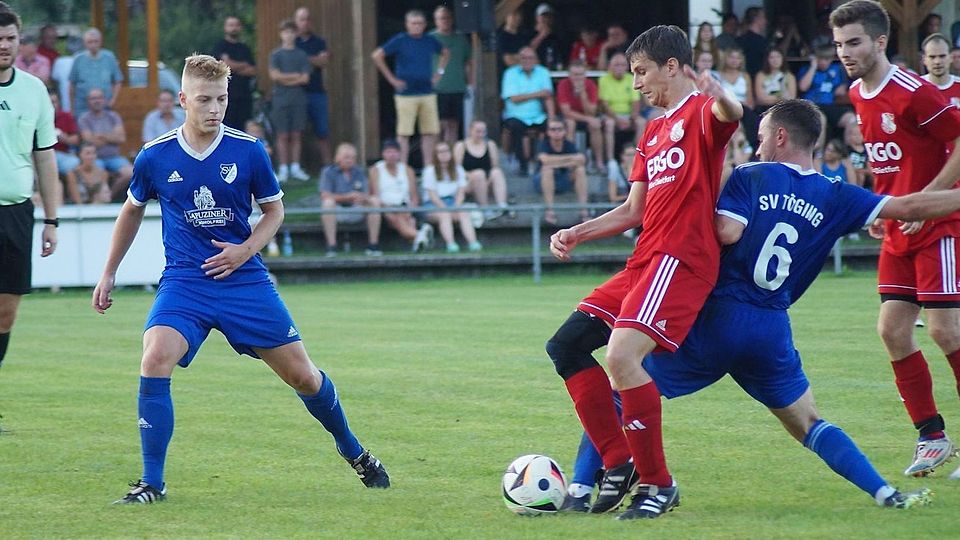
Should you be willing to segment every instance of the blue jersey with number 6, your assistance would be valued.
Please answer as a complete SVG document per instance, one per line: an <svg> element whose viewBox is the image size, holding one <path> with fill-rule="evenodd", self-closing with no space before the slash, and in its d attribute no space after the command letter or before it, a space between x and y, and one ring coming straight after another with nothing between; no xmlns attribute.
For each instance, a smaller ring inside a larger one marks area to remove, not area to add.
<svg viewBox="0 0 960 540"><path fill-rule="evenodd" d="M744 164L735 169L723 190L717 204L717 213L747 225L740 240L727 248L722 255L719 278L712 297L733 300L762 307L785 310L803 294L819 273L826 257L837 239L872 223L889 197L876 195L864 189L828 178L812 170L802 170L797 165L774 162Z"/></svg>

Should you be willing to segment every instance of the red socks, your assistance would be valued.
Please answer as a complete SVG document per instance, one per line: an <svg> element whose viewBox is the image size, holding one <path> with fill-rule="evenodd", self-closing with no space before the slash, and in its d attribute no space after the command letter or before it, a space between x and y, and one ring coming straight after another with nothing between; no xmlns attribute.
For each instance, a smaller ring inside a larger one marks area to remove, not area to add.
<svg viewBox="0 0 960 540"><path fill-rule="evenodd" d="M926 362L921 351L917 351L900 360L892 362L896 384L912 422L916 425L923 421L937 416L938 414L932 391L932 379Z"/></svg>
<svg viewBox="0 0 960 540"><path fill-rule="evenodd" d="M641 483L667 487L672 486L672 480L666 465L662 439L661 397L655 383L652 381L641 386L621 391L623 410L623 430L633 457L635 467L639 474Z"/></svg>
<svg viewBox="0 0 960 540"><path fill-rule="evenodd" d="M960 350L958 350L946 355L946 357L953 371L955 378L958 395L960 395Z"/></svg>
<svg viewBox="0 0 960 540"><path fill-rule="evenodd" d="M602 457L604 468L609 469L623 464L629 460L630 452L618 418L613 400L612 389L606 373L602 367L595 366L574 375L565 381L568 392L572 398L578 415L585 430Z"/></svg>

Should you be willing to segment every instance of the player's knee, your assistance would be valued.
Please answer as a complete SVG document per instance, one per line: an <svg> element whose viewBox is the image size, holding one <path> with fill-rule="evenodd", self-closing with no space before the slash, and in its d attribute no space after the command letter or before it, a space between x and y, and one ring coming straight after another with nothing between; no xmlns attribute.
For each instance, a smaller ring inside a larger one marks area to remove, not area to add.
<svg viewBox="0 0 960 540"><path fill-rule="evenodd" d="M908 346L913 336L913 324L906 325L902 324L894 324L889 321L880 319L877 326L877 331L881 339L888 348L892 346Z"/></svg>
<svg viewBox="0 0 960 540"><path fill-rule="evenodd" d="M285 382L295 390L301 394L306 395L314 395L319 392L322 382L320 373L313 368L312 370L306 370L298 371L288 376Z"/></svg>
<svg viewBox="0 0 960 540"><path fill-rule="evenodd" d="M929 334L931 338L944 352L948 354L960 349L960 329L950 325L929 324Z"/></svg>
<svg viewBox="0 0 960 540"><path fill-rule="evenodd" d="M12 309L0 309L0 333L9 333L13 327L16 317L16 309L14 308Z"/></svg>
<svg viewBox="0 0 960 540"><path fill-rule="evenodd" d="M593 351L605 345L610 337L610 328L601 320L576 310L546 343L546 352L553 362L557 372L565 381L579 372L599 365L592 355Z"/></svg>

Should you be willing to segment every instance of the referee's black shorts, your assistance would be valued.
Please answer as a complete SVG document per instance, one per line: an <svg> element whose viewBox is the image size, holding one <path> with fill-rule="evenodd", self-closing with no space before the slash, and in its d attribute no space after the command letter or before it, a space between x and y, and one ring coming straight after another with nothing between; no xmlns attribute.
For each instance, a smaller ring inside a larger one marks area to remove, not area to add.
<svg viewBox="0 0 960 540"><path fill-rule="evenodd" d="M30 199L21 203L9 205L0 205L0 294L14 294L19 295L28 294L31 290L31 275L32 271L31 258L34 219L33 215L34 207Z"/></svg>

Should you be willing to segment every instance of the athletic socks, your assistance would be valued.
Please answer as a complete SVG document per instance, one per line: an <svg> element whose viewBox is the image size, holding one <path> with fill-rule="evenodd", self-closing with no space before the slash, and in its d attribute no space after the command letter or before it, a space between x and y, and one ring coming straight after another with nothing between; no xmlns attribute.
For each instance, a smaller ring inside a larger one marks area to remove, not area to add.
<svg viewBox="0 0 960 540"><path fill-rule="evenodd" d="M0 365L1 367L7 350L10 338L10 331L5 333L0 333Z"/></svg>
<svg viewBox="0 0 960 540"><path fill-rule="evenodd" d="M892 362L896 384L912 422L919 430L921 425L938 414L932 391L932 379L927 364L921 351L917 351L900 360ZM921 436L927 434L921 432Z"/></svg>
<svg viewBox="0 0 960 540"><path fill-rule="evenodd" d="M619 421L612 396L613 391L606 373L603 368L598 365L578 372L564 381L567 389L573 401L576 411L586 432L601 456L604 467L608 469L622 465L630 459L630 451Z"/></svg>
<svg viewBox="0 0 960 540"><path fill-rule="evenodd" d="M955 378L956 383L956 387L959 397L960 395L960 350L958 350L946 355L946 357L953 371ZM0 356L0 361L2 361L2 356Z"/></svg>
<svg viewBox="0 0 960 540"><path fill-rule="evenodd" d="M167 448L173 432L174 422L174 412L170 389L171 380L169 377L161 378L141 377L138 401L139 426L143 461L143 481L159 490L163 489L164 467Z"/></svg>
<svg viewBox="0 0 960 540"><path fill-rule="evenodd" d="M602 458L596 448L590 440L586 432L584 432L579 445L574 465L574 473L571 482L571 489L576 485L589 488L591 492L597 480L597 474L603 466ZM621 401L619 393L614 390L613 395L616 412L620 416L622 409ZM570 491L569 493L576 497L583 497L582 489L578 488L577 493Z"/></svg>
<svg viewBox="0 0 960 540"><path fill-rule="evenodd" d="M348 426L346 417L339 401L336 389L332 381L324 372L320 371L323 380L319 390L314 396L308 396L298 393L307 409L335 439L337 449L341 456L352 461L361 455L363 450L357 439Z"/></svg>
<svg viewBox="0 0 960 540"><path fill-rule="evenodd" d="M868 494L876 498L884 495L882 499L878 499L881 503L891 494L880 490L888 485L857 446L845 433L842 429L821 419L814 424L804 438L803 445L818 455L832 470L846 479Z"/></svg>
<svg viewBox="0 0 960 540"><path fill-rule="evenodd" d="M641 483L665 487L673 486L671 475L667 469L662 440L661 397L655 383L651 381L644 385L620 391L623 407L623 421L622 428L628 442Z"/></svg>

